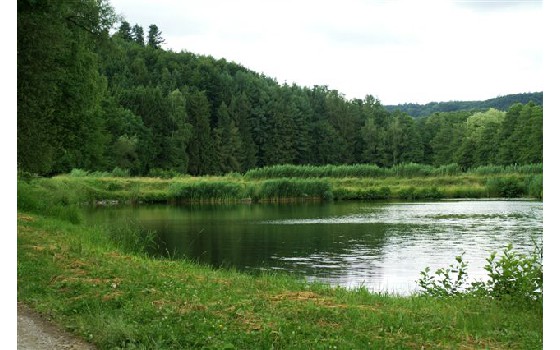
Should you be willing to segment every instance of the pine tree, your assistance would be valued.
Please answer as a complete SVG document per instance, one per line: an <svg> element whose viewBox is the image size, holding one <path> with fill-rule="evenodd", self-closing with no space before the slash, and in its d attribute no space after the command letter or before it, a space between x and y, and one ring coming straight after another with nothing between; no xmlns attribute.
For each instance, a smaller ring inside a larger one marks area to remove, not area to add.
<svg viewBox="0 0 560 350"><path fill-rule="evenodd" d="M118 31L117 34L118 36L127 41L133 41L132 29L130 23L126 21L122 21Z"/></svg>
<svg viewBox="0 0 560 350"><path fill-rule="evenodd" d="M161 36L161 32L155 24L151 24L149 27L148 36L148 46L158 49L161 48L161 44L165 42L165 41Z"/></svg>
<svg viewBox="0 0 560 350"><path fill-rule="evenodd" d="M144 32L143 28L140 25L136 24L135 24L132 29L132 37L134 42L142 46L146 45L145 44Z"/></svg>

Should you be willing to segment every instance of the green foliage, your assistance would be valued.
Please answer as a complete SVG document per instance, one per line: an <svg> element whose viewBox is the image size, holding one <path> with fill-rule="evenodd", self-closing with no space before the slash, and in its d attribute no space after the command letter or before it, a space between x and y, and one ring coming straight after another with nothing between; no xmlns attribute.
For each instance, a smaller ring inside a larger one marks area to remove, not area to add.
<svg viewBox="0 0 560 350"><path fill-rule="evenodd" d="M46 183L38 179L30 181L17 181L17 208L22 211L55 217L76 224L81 222L82 218L78 205L81 199L79 193L71 192L66 188L57 186L50 183Z"/></svg>
<svg viewBox="0 0 560 350"><path fill-rule="evenodd" d="M281 179L267 180L262 182L259 186L257 191L255 200L260 201L266 200L269 201L278 201L296 199L311 199L315 198L323 200L333 200L333 194L331 185L325 181L298 179L291 179L283 178Z"/></svg>
<svg viewBox="0 0 560 350"><path fill-rule="evenodd" d="M89 175L89 173L87 170L74 168L70 173L69 175L72 177L85 177Z"/></svg>
<svg viewBox="0 0 560 350"><path fill-rule="evenodd" d="M507 177L492 177L487 180L486 186L489 193L489 196L493 197L516 198L521 197L527 194L527 190L522 181L519 177L509 176Z"/></svg>
<svg viewBox="0 0 560 350"><path fill-rule="evenodd" d="M17 22L18 28L18 85L17 89L18 101L18 166L25 170L42 174L48 174L66 172L73 168L95 169L103 166L103 153L107 140L104 130L100 102L106 91L105 79L99 75L97 50L107 39L107 33L115 18L112 8L104 1L81 1L40 2L23 0L18 2Z"/></svg>
<svg viewBox="0 0 560 350"><path fill-rule="evenodd" d="M440 176L455 176L463 174L458 163L447 164L436 167L429 165L413 163L401 163L389 168L382 168L373 164L333 165L314 166L310 165L276 165L260 168L251 169L245 173L245 178L250 179L259 179L289 177L302 178L328 177L337 178L353 177L360 178L367 178L404 177L408 178L417 177ZM498 174L521 173L531 173L531 171L538 173L539 165L533 166L530 165L522 167L491 167L477 168L471 172L478 174ZM492 168L492 172L487 172L485 168ZM542 164L540 168L542 172Z"/></svg>
<svg viewBox="0 0 560 350"><path fill-rule="evenodd" d="M498 299L519 306L532 306L536 305L542 307L543 297L543 278L542 249L535 243L535 250L529 255L516 252L511 244L505 248L499 260L495 251L486 259L487 263L484 267L488 274L488 281L482 281L468 282L467 264L463 259L464 253L456 258L457 264L451 265L447 268L441 268L435 271L435 275L430 274L430 268L426 267L420 274L418 284L423 294L440 297L461 296L483 296Z"/></svg>
<svg viewBox="0 0 560 350"><path fill-rule="evenodd" d="M172 183L169 188L169 192L171 197L178 201L195 202L224 202L241 200L246 198L246 192L242 184L235 182L214 182L200 181L198 182L191 182L187 183L177 182Z"/></svg>
<svg viewBox="0 0 560 350"><path fill-rule="evenodd" d="M539 105L543 105L543 92L531 93L511 94L482 101L460 101L438 102L431 102L427 104L410 104L390 105L386 106L387 110L392 111L400 110L414 117L428 116L437 113L441 113L464 110L475 111L486 110L490 108L493 108L504 111L508 109L513 103L521 103L525 104L531 102L531 101Z"/></svg>
<svg viewBox="0 0 560 350"><path fill-rule="evenodd" d="M139 254L146 254L156 249L157 247L157 232L145 229L138 222L132 221L125 222L120 222L117 224L111 224L106 226L102 231L107 234L111 242L116 245L119 249L126 253Z"/></svg>
<svg viewBox="0 0 560 350"><path fill-rule="evenodd" d="M543 176L542 174L540 175L535 175L529 178L527 187L529 187L527 191L529 196L541 199L543 198Z"/></svg>
<svg viewBox="0 0 560 350"><path fill-rule="evenodd" d="M170 179L174 177L176 177L180 175L181 174L173 170L169 170L158 168L152 168L148 173L149 178L150 177L156 177L164 179Z"/></svg>
<svg viewBox="0 0 560 350"><path fill-rule="evenodd" d="M482 166L474 168L468 170L468 173L483 175L508 174L516 173L519 174L543 174L543 163L536 163L535 164L515 165L510 165L506 166L500 165L492 165Z"/></svg>
<svg viewBox="0 0 560 350"><path fill-rule="evenodd" d="M122 169L118 167L115 167L111 172L111 176L116 177L129 177L130 175L130 171L127 169Z"/></svg>
<svg viewBox="0 0 560 350"><path fill-rule="evenodd" d="M420 279L418 280L418 284L424 294L437 297L446 297L460 295L464 294L468 276L467 269L468 264L463 259L464 253L455 257L456 264L452 264L445 268L440 268L435 271L435 275L430 274L431 269L427 267L422 271L420 273Z"/></svg>
<svg viewBox="0 0 560 350"><path fill-rule="evenodd" d="M123 20L111 38L109 33L117 18L108 2L86 0L54 2L20 0L18 6L18 168L41 175L61 174L78 168L95 173L115 168L128 169L132 175L148 175L151 169L162 169L197 176L244 172L254 168L288 164L326 166L322 170L313 169L308 177L335 176L415 176L454 175L480 166L542 163L542 93L499 97L492 103L479 103L477 107L462 102L438 103L428 106L431 115L413 119L414 107L407 114L384 106L373 96L367 95L362 99L347 99L343 94L322 85L310 88L284 84L232 62L186 52L173 52L160 49L164 39L156 24L150 24L146 39L142 27ZM287 171L273 177L290 177L299 171Z"/></svg>

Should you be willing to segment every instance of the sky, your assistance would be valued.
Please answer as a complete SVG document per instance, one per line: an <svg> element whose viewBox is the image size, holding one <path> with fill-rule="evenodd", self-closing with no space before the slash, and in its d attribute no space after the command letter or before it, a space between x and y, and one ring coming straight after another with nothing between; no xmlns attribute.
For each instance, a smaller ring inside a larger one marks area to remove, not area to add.
<svg viewBox="0 0 560 350"><path fill-rule="evenodd" d="M331 1L275 0L109 0L116 12L133 25L137 23L143 26L146 34L150 24L156 24L166 41L163 47L178 52L182 50L236 62L251 70L276 78L278 82L305 86L324 85L343 94L349 99L373 95L384 104L413 103L458 100L482 100L512 93L543 91L543 30L543 5L541 0L492 1L424 0L394 0L390 1L360 0Z"/></svg>

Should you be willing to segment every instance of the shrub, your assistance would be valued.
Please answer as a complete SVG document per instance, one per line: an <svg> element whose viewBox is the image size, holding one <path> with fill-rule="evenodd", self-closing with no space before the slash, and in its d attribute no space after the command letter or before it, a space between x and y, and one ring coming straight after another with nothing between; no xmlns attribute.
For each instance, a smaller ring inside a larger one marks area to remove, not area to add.
<svg viewBox="0 0 560 350"><path fill-rule="evenodd" d="M533 305L533 303L543 303L543 278L542 249L535 244L535 250L529 255L515 252L511 244L505 248L502 256L497 260L495 251L486 259L487 263L484 268L488 273L488 282L476 281L469 284L467 280L467 263L463 261L463 254L456 257L457 265L451 265L447 268L441 268L435 271L435 275L431 275L429 266L420 272L420 278L417 282L422 291L422 294L439 297L460 296L485 296L519 305Z"/></svg>
<svg viewBox="0 0 560 350"><path fill-rule="evenodd" d="M430 268L426 267L423 271L420 272L421 278L417 281L424 294L439 297L445 297L459 295L465 292L464 286L468 277L467 270L467 264L463 259L464 252L460 256L456 256L455 259L457 263L456 265L451 264L446 268L440 268L435 271L435 276L430 274Z"/></svg>
<svg viewBox="0 0 560 350"><path fill-rule="evenodd" d="M542 249L537 247L533 253L529 256L515 252L511 243L504 251L504 253L498 260L494 251L487 260L488 263L485 268L489 275L490 279L485 285L488 294L496 298L504 299L505 298L515 301L542 301L543 285Z"/></svg>
<svg viewBox="0 0 560 350"><path fill-rule="evenodd" d="M486 186L489 194L489 196L499 197L512 198L522 197L526 192L525 186L520 182L519 178L511 176L509 177L493 177L487 180Z"/></svg>

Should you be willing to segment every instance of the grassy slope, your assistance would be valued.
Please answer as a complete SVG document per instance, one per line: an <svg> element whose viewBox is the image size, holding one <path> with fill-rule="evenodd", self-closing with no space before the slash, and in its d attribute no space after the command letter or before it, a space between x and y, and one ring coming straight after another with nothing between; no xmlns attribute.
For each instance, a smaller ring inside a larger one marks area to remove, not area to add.
<svg viewBox="0 0 560 350"><path fill-rule="evenodd" d="M422 348L498 349L503 348L533 349L542 347L542 311L513 308L488 299L439 299L423 297L396 297L371 294L364 290L350 291L305 283L284 275L250 276L233 271L215 270L187 262L151 259L141 254L125 254L110 241L102 228L73 224L32 214L18 213L18 299L49 315L58 323L104 349L121 348L166 348L251 349L266 348L303 349Z"/></svg>

